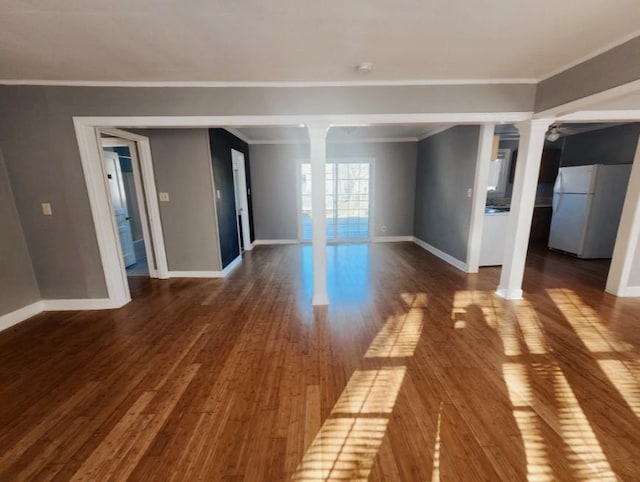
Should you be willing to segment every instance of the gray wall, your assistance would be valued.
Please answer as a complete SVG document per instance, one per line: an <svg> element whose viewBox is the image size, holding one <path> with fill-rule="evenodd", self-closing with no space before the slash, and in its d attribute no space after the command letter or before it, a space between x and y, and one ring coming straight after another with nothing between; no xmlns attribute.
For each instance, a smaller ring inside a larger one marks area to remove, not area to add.
<svg viewBox="0 0 640 482"><path fill-rule="evenodd" d="M310 114L374 114L428 112L515 112L532 110L535 96L535 85L496 85L281 88L127 88L26 86L0 86L0 139L16 203L41 293L44 298L100 298L106 296L106 287L72 120L73 116L229 115ZM44 221L39 213L39 202L51 201L55 215Z"/></svg>
<svg viewBox="0 0 640 482"><path fill-rule="evenodd" d="M561 158L561 166L568 166L585 165L597 163L608 164L632 164L640 135L640 123L633 123L569 136L565 136L564 146Z"/></svg>
<svg viewBox="0 0 640 482"><path fill-rule="evenodd" d="M479 126L457 126L421 141L418 146L418 156L416 178L414 236L461 261L466 262L469 231L471 215L471 198L467 197L467 190L473 187L475 175L479 133Z"/></svg>
<svg viewBox="0 0 640 482"><path fill-rule="evenodd" d="M576 66L540 82L537 87L535 106L535 111L539 112L590 95L640 79L640 63L636 60L640 58L640 36L603 53Z"/></svg>
<svg viewBox="0 0 640 482"><path fill-rule="evenodd" d="M221 269L218 234L215 214L208 132L206 129L156 129L136 131L150 137L157 191L169 193L170 201L159 203L169 271L216 271Z"/></svg>
<svg viewBox="0 0 640 482"><path fill-rule="evenodd" d="M375 158L374 176L375 184L373 194L373 236L409 236L413 234L413 222L416 156L417 152L417 143L329 143L327 149L327 157L336 159L361 158ZM256 239L298 239L297 198L297 169L296 159L309 159L309 146L306 144L250 145ZM381 225L387 225L387 232L382 232Z"/></svg>
<svg viewBox="0 0 640 482"><path fill-rule="evenodd" d="M0 150L0 316L40 300L40 295L15 205L12 191L8 179L4 161Z"/></svg>

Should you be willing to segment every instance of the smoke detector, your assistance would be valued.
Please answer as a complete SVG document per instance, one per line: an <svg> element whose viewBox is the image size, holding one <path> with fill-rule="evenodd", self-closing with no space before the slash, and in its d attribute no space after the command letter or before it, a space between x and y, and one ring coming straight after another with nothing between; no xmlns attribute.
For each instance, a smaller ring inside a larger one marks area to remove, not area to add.
<svg viewBox="0 0 640 482"><path fill-rule="evenodd" d="M357 65L356 66L356 71L361 74L365 75L369 73L373 70L373 63L371 62L362 62Z"/></svg>

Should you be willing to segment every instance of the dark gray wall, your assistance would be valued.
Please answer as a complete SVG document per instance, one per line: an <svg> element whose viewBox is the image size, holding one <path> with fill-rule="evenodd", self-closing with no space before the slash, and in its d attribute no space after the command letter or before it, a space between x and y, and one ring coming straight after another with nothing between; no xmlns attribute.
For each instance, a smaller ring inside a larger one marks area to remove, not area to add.
<svg viewBox="0 0 640 482"><path fill-rule="evenodd" d="M39 300L40 296L36 280L16 208L3 157L0 150L0 316L23 307Z"/></svg>
<svg viewBox="0 0 640 482"><path fill-rule="evenodd" d="M640 79L640 37L637 37L621 45L605 52L576 66L540 82L537 87L535 106L535 111L538 112Z"/></svg>
<svg viewBox="0 0 640 482"><path fill-rule="evenodd" d="M409 236L413 234L414 183L417 148L417 143L404 142L400 143L328 143L327 154L328 159L375 158L374 167L373 216L373 236ZM290 144L268 145L250 145L256 233L256 239L298 239L297 160L309 158L309 144ZM382 232L381 225L387 225L387 232Z"/></svg>
<svg viewBox="0 0 640 482"><path fill-rule="evenodd" d="M418 145L418 157L416 174L414 236L461 261L466 262L469 231L471 215L471 198L467 197L467 190L473 187L475 175L479 133L479 126L457 126L421 141Z"/></svg>
<svg viewBox="0 0 640 482"><path fill-rule="evenodd" d="M569 136L565 137L561 160L561 166L570 166L594 164L632 164L640 135L640 123L633 123Z"/></svg>
<svg viewBox="0 0 640 482"><path fill-rule="evenodd" d="M208 133L206 129L155 129L137 131L149 137L151 146L157 191L169 193L170 201L159 203L162 226L169 270L174 271L216 271L221 270L219 244L213 193Z"/></svg>
<svg viewBox="0 0 640 482"><path fill-rule="evenodd" d="M231 149L241 147L243 151L248 153L247 145L225 130L221 129L209 129L209 141L216 193L216 203L217 221L220 243L221 262L223 268L227 266L240 255L238 230L237 209L235 201L232 155Z"/></svg>

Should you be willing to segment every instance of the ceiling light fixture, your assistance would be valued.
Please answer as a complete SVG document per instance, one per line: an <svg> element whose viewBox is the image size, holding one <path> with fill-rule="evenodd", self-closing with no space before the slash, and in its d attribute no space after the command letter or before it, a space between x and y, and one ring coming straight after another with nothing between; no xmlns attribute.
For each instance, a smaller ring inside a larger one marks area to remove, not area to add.
<svg viewBox="0 0 640 482"><path fill-rule="evenodd" d="M357 65L356 66L356 71L361 74L365 75L369 73L373 70L373 63L371 62L362 62Z"/></svg>
<svg viewBox="0 0 640 482"><path fill-rule="evenodd" d="M557 141L560 137L560 134L557 126L553 126L548 132L545 137L548 141L553 142Z"/></svg>

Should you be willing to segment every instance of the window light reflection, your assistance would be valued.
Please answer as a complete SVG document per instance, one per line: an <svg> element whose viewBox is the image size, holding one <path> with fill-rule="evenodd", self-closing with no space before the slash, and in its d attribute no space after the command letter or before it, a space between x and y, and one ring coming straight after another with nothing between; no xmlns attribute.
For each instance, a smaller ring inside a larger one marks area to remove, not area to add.
<svg viewBox="0 0 640 482"><path fill-rule="evenodd" d="M348 382L340 397L332 409L332 415L344 413L355 414L392 413L406 370L404 366L385 368L377 370L356 370Z"/></svg>
<svg viewBox="0 0 640 482"><path fill-rule="evenodd" d="M592 352L626 351L632 349L629 344L617 340L615 335L604 325L595 311L582 301L582 300L576 293L571 290L565 289L550 289L546 291L556 306L562 313L573 329L588 349Z"/></svg>
<svg viewBox="0 0 640 482"><path fill-rule="evenodd" d="M368 480L369 475L385 433L388 423L388 418L329 418L325 422L305 454L292 479L298 481L321 481L337 480L364 481Z"/></svg>
<svg viewBox="0 0 640 482"><path fill-rule="evenodd" d="M424 313L422 309L417 309L413 308L405 315L390 318L376 336L365 354L365 358L384 357L410 357L414 355L422 331L423 325Z"/></svg>

